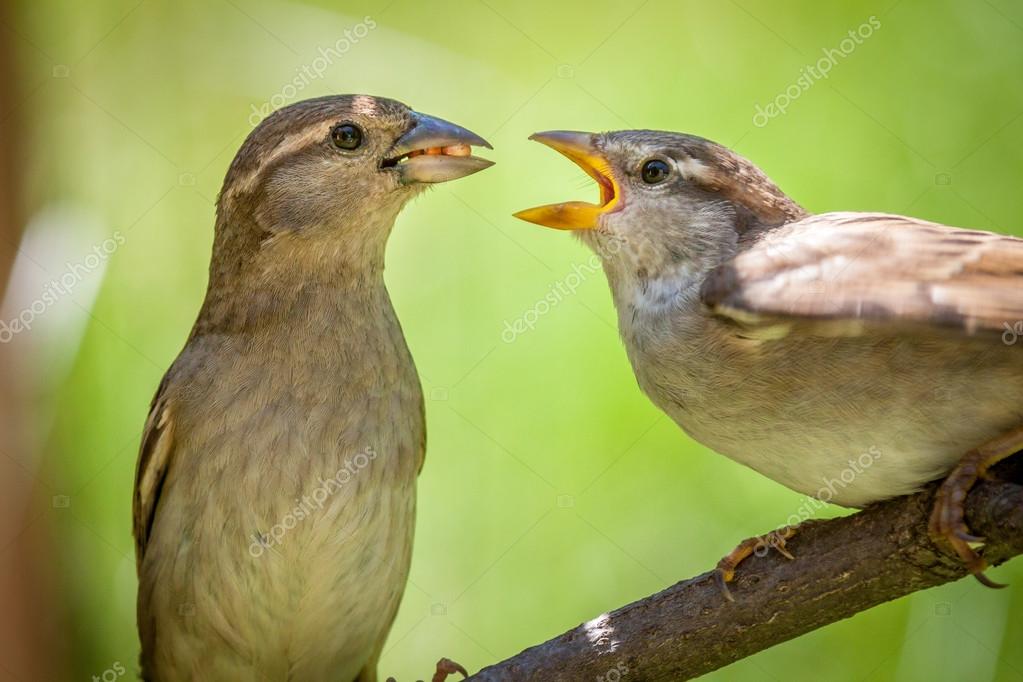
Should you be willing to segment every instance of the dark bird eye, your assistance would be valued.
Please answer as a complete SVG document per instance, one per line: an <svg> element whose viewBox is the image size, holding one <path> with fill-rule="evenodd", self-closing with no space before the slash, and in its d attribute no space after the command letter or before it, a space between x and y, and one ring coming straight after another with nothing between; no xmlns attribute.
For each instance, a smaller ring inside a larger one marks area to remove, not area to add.
<svg viewBox="0 0 1023 682"><path fill-rule="evenodd" d="M644 163L641 173L643 181L648 184L656 184L666 179L670 174L670 166L665 162L658 159L653 159Z"/></svg>
<svg viewBox="0 0 1023 682"><path fill-rule="evenodd" d="M356 126L352 124L339 124L332 129L331 134L331 139L334 145L339 148L345 150L353 150L359 147L362 143L362 131Z"/></svg>

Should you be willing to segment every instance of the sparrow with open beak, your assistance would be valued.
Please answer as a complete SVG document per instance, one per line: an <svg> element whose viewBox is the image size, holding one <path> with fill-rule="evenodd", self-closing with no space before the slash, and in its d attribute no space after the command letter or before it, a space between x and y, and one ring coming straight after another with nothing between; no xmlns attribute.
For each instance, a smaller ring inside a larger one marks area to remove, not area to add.
<svg viewBox="0 0 1023 682"><path fill-rule="evenodd" d="M953 228L903 216L872 213L810 214L773 184L758 167L719 144L689 135L648 130L605 133L549 132L532 136L578 163L600 186L600 203L568 202L521 211L516 217L545 226L573 231L600 255L618 314L620 331L639 384L652 401L697 441L799 492L854 508L911 492L946 474L930 521L933 536L950 546L982 582L985 564L963 520L963 501L969 488L993 463L1023 449L1023 337L1015 344L1008 331L1023 326L1023 240L985 232ZM762 539L751 539L718 564L723 587L738 565ZM770 540L783 551L790 528Z"/></svg>
<svg viewBox="0 0 1023 682"><path fill-rule="evenodd" d="M272 114L250 133L228 170L218 204L207 295L187 343L159 386L146 423L136 476L133 511L139 581L138 622L142 645L142 677L147 680L287 680L374 681L378 659L407 582L413 535L417 479L425 449L424 405L419 379L383 282L384 252L389 233L401 208L430 184L461 178L492 164L471 154L472 146L489 146L482 138L457 125L416 112L396 101L360 95L326 97L297 103Z"/></svg>

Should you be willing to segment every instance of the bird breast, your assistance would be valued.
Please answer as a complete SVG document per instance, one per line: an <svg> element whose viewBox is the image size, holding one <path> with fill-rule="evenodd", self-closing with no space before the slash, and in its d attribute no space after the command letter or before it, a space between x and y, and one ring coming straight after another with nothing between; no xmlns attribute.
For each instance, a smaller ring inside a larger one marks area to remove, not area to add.
<svg viewBox="0 0 1023 682"><path fill-rule="evenodd" d="M281 679L353 679L385 636L405 586L410 559L415 509L415 480L423 459L424 429L422 396L415 369L390 305L377 298L375 310L339 309L328 319L311 311L299 312L287 328L266 328L244 338L216 334L194 339L178 363L188 385L179 414L179 460L165 486L142 574L153 593L155 612L165 611L160 637L168 661L202 661L211 679L249 679L281 669ZM188 604L188 618L176 617L181 604Z"/></svg>
<svg viewBox="0 0 1023 682"><path fill-rule="evenodd" d="M964 453L1023 421L1023 364L1012 349L999 344L899 336L865 335L831 338L797 335L768 339L744 339L735 330L691 307L667 314L633 316L623 335L639 384L649 397L697 441L803 494L854 507L912 492L947 472Z"/></svg>

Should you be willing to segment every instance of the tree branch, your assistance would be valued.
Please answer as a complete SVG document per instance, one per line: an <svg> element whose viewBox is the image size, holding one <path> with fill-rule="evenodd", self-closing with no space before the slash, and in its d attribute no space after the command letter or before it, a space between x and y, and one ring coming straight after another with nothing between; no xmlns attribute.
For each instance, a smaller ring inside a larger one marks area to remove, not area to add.
<svg viewBox="0 0 1023 682"><path fill-rule="evenodd" d="M553 639L485 669L468 678L476 682L590 680L679 680L693 678L884 602L921 590L963 578L967 574L958 561L941 552L929 539L927 526L935 485L920 493L885 502L850 516L804 525L787 545L797 559L790 561L773 552L763 557L751 557L739 567L733 589L735 603L724 600L711 571L599 617ZM1023 486L1006 482L982 482L973 489L967 501L967 522L974 533L988 539L983 553L991 566L1023 553Z"/></svg>

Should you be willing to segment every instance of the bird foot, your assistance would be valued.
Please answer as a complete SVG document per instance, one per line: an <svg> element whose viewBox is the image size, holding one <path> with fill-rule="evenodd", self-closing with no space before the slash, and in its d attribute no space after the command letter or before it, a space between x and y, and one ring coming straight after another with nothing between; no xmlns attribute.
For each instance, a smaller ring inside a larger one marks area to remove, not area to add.
<svg viewBox="0 0 1023 682"><path fill-rule="evenodd" d="M455 673L460 673L465 678L469 677L466 669L458 663L446 658L442 658L437 663L435 672L431 678L431 682L445 682L448 676ZM395 678L389 676L385 682L396 682Z"/></svg>
<svg viewBox="0 0 1023 682"><path fill-rule="evenodd" d="M444 682L449 675L456 673L460 673L465 678L469 677L466 669L458 663L446 658L441 658L436 665L436 670L432 678L431 682Z"/></svg>
<svg viewBox="0 0 1023 682"><path fill-rule="evenodd" d="M736 568L745 560L752 555L763 556L773 549L791 561L795 558L787 549L787 540L794 536L800 524L796 526L786 526L765 535L753 537L745 540L717 563L716 570L716 578L718 586L725 598L729 601L735 601L727 583L734 581Z"/></svg>
<svg viewBox="0 0 1023 682"><path fill-rule="evenodd" d="M1003 588L1007 585L992 581L984 573L987 563L975 548L984 543L984 538L973 535L966 526L964 505L969 492L978 480L990 478L988 470L991 466L1023 449L1023 427L1019 427L967 453L938 489L928 527L932 540L941 547L951 548L978 581L990 588Z"/></svg>

